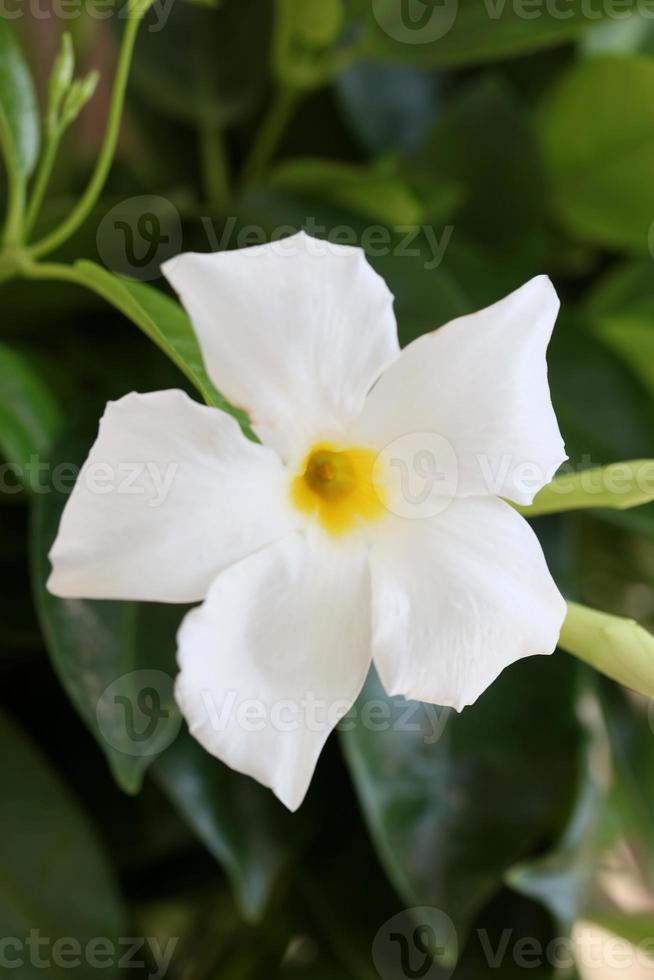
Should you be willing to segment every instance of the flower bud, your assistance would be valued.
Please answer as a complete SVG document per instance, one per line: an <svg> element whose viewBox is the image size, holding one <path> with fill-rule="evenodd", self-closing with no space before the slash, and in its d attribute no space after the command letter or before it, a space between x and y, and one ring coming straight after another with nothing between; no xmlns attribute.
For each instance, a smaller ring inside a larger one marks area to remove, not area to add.
<svg viewBox="0 0 654 980"><path fill-rule="evenodd" d="M605 613L569 602L567 615L561 631L559 646L614 680L648 697L654 697L654 636L633 620Z"/></svg>
<svg viewBox="0 0 654 980"><path fill-rule="evenodd" d="M70 87L73 77L75 59L71 35L67 32L63 32L61 39L61 45L52 68L48 84L48 97L46 119L46 126L50 133L57 127L59 108Z"/></svg>
<svg viewBox="0 0 654 980"><path fill-rule="evenodd" d="M100 76L98 71L93 70L83 78L75 80L70 87L64 102L61 117L61 121L64 126L70 125L77 117L82 109L92 97L96 89Z"/></svg>

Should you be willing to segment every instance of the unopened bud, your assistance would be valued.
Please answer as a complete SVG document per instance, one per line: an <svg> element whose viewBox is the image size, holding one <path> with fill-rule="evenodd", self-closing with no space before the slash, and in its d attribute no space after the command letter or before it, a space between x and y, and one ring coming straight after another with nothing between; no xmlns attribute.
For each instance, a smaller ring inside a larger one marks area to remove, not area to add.
<svg viewBox="0 0 654 980"><path fill-rule="evenodd" d="M101 74L94 69L83 78L75 80L70 87L65 99L61 115L61 120L64 126L70 125L77 117L82 109L90 100L94 94Z"/></svg>
<svg viewBox="0 0 654 980"><path fill-rule="evenodd" d="M62 34L60 48L53 65L48 84L48 98L46 118L47 129L52 132L57 125L59 111L62 101L68 92L73 78L75 58L71 36L67 31Z"/></svg>

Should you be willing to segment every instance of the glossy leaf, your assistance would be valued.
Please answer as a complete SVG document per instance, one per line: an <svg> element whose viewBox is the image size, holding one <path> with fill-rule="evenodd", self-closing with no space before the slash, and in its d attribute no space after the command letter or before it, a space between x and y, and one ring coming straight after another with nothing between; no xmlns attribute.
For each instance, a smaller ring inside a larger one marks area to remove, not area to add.
<svg viewBox="0 0 654 980"><path fill-rule="evenodd" d="M579 738L573 714L574 670L564 658L534 658L511 666L472 707L457 715L450 710L387 697L372 673L357 704L354 727L342 733L343 746L363 811L382 863L406 907L432 906L449 914L462 942L476 915L499 888L507 868L526 857L553 831L561 808L566 806L579 771L571 748Z"/></svg>
<svg viewBox="0 0 654 980"><path fill-rule="evenodd" d="M553 205L561 222L571 234L595 244L646 252L654 205L654 189L650 177L654 164L654 62L644 57L601 57L576 64L562 76L545 98L540 115L540 133L552 187ZM628 90L631 98L625 103L622 93Z"/></svg>
<svg viewBox="0 0 654 980"><path fill-rule="evenodd" d="M597 757L600 750L606 758L605 742L607 738L594 717L594 730L587 731L587 744L580 745L580 777L575 800L559 839L551 849L531 860L519 863L506 872L506 881L511 887L525 895L541 902L551 913L558 926L560 936L569 935L576 920L586 909L603 841L601 831L605 789L597 771ZM599 711L596 701L589 692L590 705L598 717Z"/></svg>
<svg viewBox="0 0 654 980"><path fill-rule="evenodd" d="M535 10L520 3L482 2L475 0L447 0L443 2L408 2L400 4L393 0L355 0L354 6L361 19L363 37L360 43L361 57L376 57L382 60L402 61L426 67L450 68L475 65L501 58L521 55L570 40L598 22L589 18L581 0L575 0L566 6L566 16L562 18L543 6ZM606 11L598 8L599 17Z"/></svg>
<svg viewBox="0 0 654 980"><path fill-rule="evenodd" d="M654 769L651 764L654 748L654 711L651 701L636 698L614 685L605 684L599 691L603 718L610 744L613 775L611 786L610 804L612 809L615 832L623 836L637 858L637 863L650 881L654 880Z"/></svg>
<svg viewBox="0 0 654 980"><path fill-rule="evenodd" d="M155 110L185 122L219 127L232 123L253 110L265 93L268 70L272 7L270 0L223 0L215 6L180 3L164 6L155 4L146 17L136 45L133 78L134 85Z"/></svg>
<svg viewBox="0 0 654 980"><path fill-rule="evenodd" d="M247 918L254 920L261 916L270 898L273 887L281 871L295 855L306 831L302 814L289 814L269 791L253 780L230 769L206 752L185 730L157 762L154 771L156 779L212 854L226 870L242 911Z"/></svg>
<svg viewBox="0 0 654 980"><path fill-rule="evenodd" d="M50 570L47 554L54 540L67 494L52 488L36 497L33 513L31 551L33 588L38 615L52 663L66 692L103 751L118 784L128 793L136 793L140 787L146 768L177 734L181 723L173 698L173 679L175 672L175 634L184 610L175 606L58 598L47 591L46 583ZM52 470L66 481L66 491L72 489L76 466L82 461L86 445L67 437L59 446Z"/></svg>
<svg viewBox="0 0 654 980"><path fill-rule="evenodd" d="M44 975L43 965L37 967L27 945L32 930L37 930L46 946L33 948L32 952L48 961L47 976L53 980L64 980L71 972L71 953L58 963L54 955L54 943L69 937L80 946L78 967L82 964L81 950L95 937L106 937L110 943L126 934L125 917L118 891L100 841L83 812L51 767L14 723L5 714L0 714L0 757L4 784L0 798L0 864L0 935L22 942L23 966L7 972L26 980L36 980ZM105 954L103 976L113 978L118 974L116 957L108 962ZM10 945L2 949L5 966L16 959L16 948Z"/></svg>
<svg viewBox="0 0 654 980"><path fill-rule="evenodd" d="M386 174L378 169L364 168L327 160L303 158L290 160L279 166L272 174L269 182L272 189L291 193L318 197L328 202L387 225L419 225L425 220L424 210L416 195L402 179L392 173Z"/></svg>
<svg viewBox="0 0 654 980"><path fill-rule="evenodd" d="M214 387L205 371L198 343L189 318L179 303L153 287L114 274L91 262L81 261L74 266L80 282L106 299L128 317L165 353L196 387L208 404L222 409L235 416L245 430L249 427L244 413L230 406Z"/></svg>
<svg viewBox="0 0 654 980"><path fill-rule="evenodd" d="M39 145L39 114L31 74L10 22L4 17L0 17L0 145L10 158L11 164L23 177L27 177L33 170L37 157Z"/></svg>
<svg viewBox="0 0 654 980"><path fill-rule="evenodd" d="M17 463L21 470L26 486L30 487L29 470L23 469L38 457L47 457L61 425L61 413L55 398L39 375L33 368L27 356L5 344L0 344L0 453L6 461Z"/></svg>

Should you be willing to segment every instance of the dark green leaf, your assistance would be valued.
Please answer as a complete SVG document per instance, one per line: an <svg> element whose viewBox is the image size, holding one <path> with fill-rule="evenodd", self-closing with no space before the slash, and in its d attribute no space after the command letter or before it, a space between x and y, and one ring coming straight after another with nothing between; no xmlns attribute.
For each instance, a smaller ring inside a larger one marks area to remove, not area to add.
<svg viewBox="0 0 654 980"><path fill-rule="evenodd" d="M442 2L415 0L399 3L395 0L354 0L354 7L360 19L362 35L360 47L363 56L440 68L468 66L522 54L566 42L598 22L596 18L590 19L583 0L575 0L567 5L564 18L544 4L535 9L527 3L506 3L501 0L446 0ZM597 10L599 16L607 16L607 10L600 5Z"/></svg>
<svg viewBox="0 0 654 980"><path fill-rule="evenodd" d="M576 667L567 658L532 658L508 668L475 705L459 715L447 710L388 698L372 673L356 706L356 718L362 719L367 702L389 706L391 723L366 725L357 720L351 731L343 732L343 745L360 801L382 863L407 907L432 906L449 914L462 942L476 915L499 888L506 870L554 833L562 814L567 812L578 774L576 746L580 740L573 709Z"/></svg>
<svg viewBox="0 0 654 980"><path fill-rule="evenodd" d="M527 896L540 901L552 914L562 936L569 935L575 922L585 909L603 841L600 832L603 809L604 790L598 778L596 757L597 749L593 758L590 741L598 743L605 740L604 732L596 731L589 739L589 745L585 748L576 800L560 838L552 849L534 859L516 865L507 871L506 880L513 888ZM596 702L592 701L593 709L597 711Z"/></svg>
<svg viewBox="0 0 654 980"><path fill-rule="evenodd" d="M53 955L53 943L70 937L84 948L93 937L105 937L112 943L125 934L126 924L116 885L95 832L64 785L17 727L4 715L0 713L0 755L3 783L0 799L0 865L0 936L16 938L22 945L23 966L8 973L23 980L34 980L45 975L44 969L31 965L30 948L24 944L34 929L48 945L31 949L48 961L47 977L53 980L63 980L71 974L70 967L58 965ZM98 974L111 979L118 974L116 959ZM18 951L10 947L6 951L8 962L16 958Z"/></svg>
<svg viewBox="0 0 654 980"><path fill-rule="evenodd" d="M28 465L37 457L47 457L60 426L61 418L60 409L49 389L32 367L27 356L4 344L0 344L0 452L5 460L17 464L26 486L30 486Z"/></svg>
<svg viewBox="0 0 654 980"><path fill-rule="evenodd" d="M271 791L249 778L231 770L208 753L185 731L157 762L154 770L157 780L213 855L225 867L244 915L251 919L260 918L268 901L277 876L292 857L305 833L303 819L300 814L291 815L275 798Z"/></svg>
<svg viewBox="0 0 654 980"><path fill-rule="evenodd" d="M230 406L215 388L206 373L197 340L190 321L180 304L155 288L114 274L91 262L81 261L74 266L82 283L102 296L132 319L155 344L160 347L195 386L209 404L227 411L236 418L244 429L249 430L245 413Z"/></svg>
<svg viewBox="0 0 654 980"><path fill-rule="evenodd" d="M429 189L443 180L460 188L462 200L457 216L456 231L496 254L500 249L515 252L514 274L526 279L531 273L529 266L521 274L520 263L529 261L532 245L528 236L535 234L544 217L544 179L540 154L526 109L507 85L495 77L484 77L448 102L440 113L436 126L419 151L404 169L423 188Z"/></svg>
<svg viewBox="0 0 654 980"><path fill-rule="evenodd" d="M397 175L378 169L359 167L334 161L319 159L302 158L286 161L271 174L270 185L273 189L294 194L313 196L333 204L387 225L420 225L425 219L423 207L416 195L406 183ZM456 200L456 188L452 198Z"/></svg>
<svg viewBox="0 0 654 980"><path fill-rule="evenodd" d="M651 180L654 163L654 61L643 57L602 57L578 63L560 78L543 103L540 118L540 132L552 187L553 205L561 222L569 232L583 240L603 246L625 248L646 254L654 206L654 185ZM626 102L622 96L626 90L631 94Z"/></svg>
<svg viewBox="0 0 654 980"><path fill-rule="evenodd" d="M654 879L654 768L652 761L654 754L654 737L653 733L654 713L651 700L629 698L621 688L605 683L601 689L601 705L611 747L613 774L610 800L618 829L625 836L637 859L637 863L651 884Z"/></svg>
<svg viewBox="0 0 654 980"><path fill-rule="evenodd" d="M175 635L184 610L174 606L57 598L47 591L46 583L50 570L47 554L55 538L67 494L53 486L37 496L33 512L31 551L33 588L37 610L52 663L68 695L105 754L117 782L128 793L138 792L146 768L176 736L181 722L173 698ZM68 493L74 478L74 469L82 460L86 445L69 437L57 447L52 473L65 481Z"/></svg>
<svg viewBox="0 0 654 980"><path fill-rule="evenodd" d="M178 3L154 6L146 17L136 45L133 79L135 85L154 107L167 115L196 124L224 126L251 112L264 93L268 72L272 9L271 0L224 0L215 7Z"/></svg>

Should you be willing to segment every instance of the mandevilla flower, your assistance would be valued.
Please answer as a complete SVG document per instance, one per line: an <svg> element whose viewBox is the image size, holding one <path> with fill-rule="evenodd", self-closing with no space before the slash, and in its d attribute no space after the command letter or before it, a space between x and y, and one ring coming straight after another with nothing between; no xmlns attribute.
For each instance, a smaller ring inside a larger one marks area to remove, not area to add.
<svg viewBox="0 0 654 980"><path fill-rule="evenodd" d="M301 803L329 731L353 705L373 660L388 693L461 709L477 698L507 665L526 656L553 652L566 607L548 571L540 545L526 521L503 498L527 505L566 457L549 395L545 354L559 304L550 280L540 275L495 305L420 337L400 353L390 291L357 249L327 244L300 234L281 242L227 253L181 255L163 268L192 318L210 378L230 402L245 409L261 445L245 438L234 418L174 390L130 395L108 404L98 437L66 507L54 546L49 589L58 596L203 603L187 614L179 631L176 697L192 733L212 755L265 784L292 810ZM141 464L128 489L105 478L127 464ZM153 474L171 470L173 475L165 495ZM103 466L104 482L91 479L96 467Z"/></svg>

